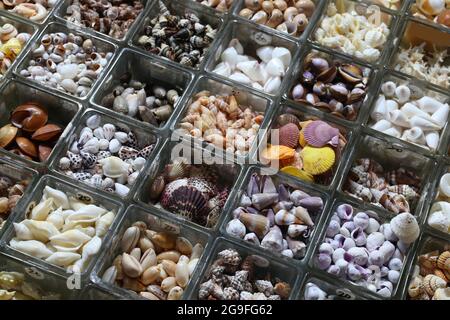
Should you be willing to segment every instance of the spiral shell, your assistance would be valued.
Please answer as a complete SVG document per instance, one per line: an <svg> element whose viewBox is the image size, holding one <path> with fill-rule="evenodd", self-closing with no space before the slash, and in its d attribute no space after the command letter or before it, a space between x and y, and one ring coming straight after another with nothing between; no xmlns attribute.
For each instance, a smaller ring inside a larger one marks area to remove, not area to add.
<svg viewBox="0 0 450 320"><path fill-rule="evenodd" d="M446 281L435 275L429 274L423 279L423 287L426 292L429 296L433 296L435 292L438 288L445 288L446 286Z"/></svg>

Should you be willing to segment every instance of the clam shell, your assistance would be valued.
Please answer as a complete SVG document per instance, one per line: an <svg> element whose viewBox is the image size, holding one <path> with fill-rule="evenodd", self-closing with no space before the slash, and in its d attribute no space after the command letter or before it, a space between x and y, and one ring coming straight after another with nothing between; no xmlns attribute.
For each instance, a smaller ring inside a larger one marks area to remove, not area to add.
<svg viewBox="0 0 450 320"><path fill-rule="evenodd" d="M323 121L318 120L314 121L307 125L304 131L304 137L307 143L315 147L322 147L327 144L331 144L331 145L336 147L339 142L339 130L331 126L327 123Z"/></svg>
<svg viewBox="0 0 450 320"><path fill-rule="evenodd" d="M299 120L295 115L287 113L280 115L277 119L277 124L281 127L290 123L296 124L297 125L299 124Z"/></svg>
<svg viewBox="0 0 450 320"><path fill-rule="evenodd" d="M299 140L300 131L297 124L291 123L290 123L283 126L279 129L279 141L280 145L283 145L294 149L297 147Z"/></svg>
<svg viewBox="0 0 450 320"><path fill-rule="evenodd" d="M407 244L414 242L418 238L420 231L418 224L414 216L407 212L403 212L394 217L390 222L390 226L393 232L399 239L401 241Z"/></svg>
<svg viewBox="0 0 450 320"><path fill-rule="evenodd" d="M0 128L0 148L4 148L8 146L14 139L16 137L18 130L18 128L10 124L8 124Z"/></svg>
<svg viewBox="0 0 450 320"><path fill-rule="evenodd" d="M316 148L308 146L305 146L301 152L301 156L303 160L304 170L309 173L313 175L323 174L332 168L335 162L336 158L335 152L329 147Z"/></svg>

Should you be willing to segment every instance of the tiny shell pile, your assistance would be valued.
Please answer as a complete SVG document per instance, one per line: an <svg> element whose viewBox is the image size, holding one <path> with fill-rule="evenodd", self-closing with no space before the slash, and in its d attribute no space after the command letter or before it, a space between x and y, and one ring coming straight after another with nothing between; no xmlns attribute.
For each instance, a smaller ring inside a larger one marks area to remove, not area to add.
<svg viewBox="0 0 450 320"><path fill-rule="evenodd" d="M336 4L332 2L327 8L326 13L314 35L314 39L320 44L353 56L357 58L371 62L377 61L380 57L387 40L390 31L388 26L383 22L378 23L360 14L355 10L353 2L342 0L336 0ZM348 3L348 8L345 7Z"/></svg>
<svg viewBox="0 0 450 320"><path fill-rule="evenodd" d="M346 140L339 130L326 122L321 120L314 120L300 121L298 117L290 113L284 113L278 117L276 125L277 133L272 132L271 140L272 144L262 151L261 156L263 161L270 161L271 166L278 165L281 172L288 174L309 182L314 182L322 184L327 184L331 182L342 151L346 144Z"/></svg>
<svg viewBox="0 0 450 320"><path fill-rule="evenodd" d="M140 120L158 127L162 127L170 117L174 110L175 103L179 100L182 90L180 89L170 89L160 84L144 83L140 81L133 79L131 73L126 73L120 77L120 84L114 87L111 92L103 97L101 101L101 105L117 112Z"/></svg>
<svg viewBox="0 0 450 320"><path fill-rule="evenodd" d="M88 267L93 258L100 250L103 238L109 230L115 218L115 213L104 208L93 204L81 197L77 198L69 195L62 191L46 186L43 191L43 196L39 203L30 209L26 214L25 220L14 224L15 234L9 243L12 248L39 259L43 259L50 264L65 268L67 271L82 272Z"/></svg>
<svg viewBox="0 0 450 320"><path fill-rule="evenodd" d="M116 39L120 39L124 38L128 31L144 8L144 4L138 0L119 0L105 1L71 0L69 5L66 10L65 15L65 19L75 24L94 29L94 30L112 37Z"/></svg>
<svg viewBox="0 0 450 320"><path fill-rule="evenodd" d="M236 95L213 95L208 91L204 91L197 93L194 97L194 102L189 105L186 115L178 125L177 133L184 134L211 143L217 147L238 155L244 156L248 153L256 138L262 122L264 118L263 114L252 110L250 106L244 106L239 104Z"/></svg>
<svg viewBox="0 0 450 320"><path fill-rule="evenodd" d="M450 234L450 173L445 173L440 179L439 187L437 197L435 202L431 207L430 214L428 218L428 224L432 227L443 232Z"/></svg>
<svg viewBox="0 0 450 320"><path fill-rule="evenodd" d="M259 47L256 51L257 58L245 54L245 49L238 39L232 39L229 44L228 48L223 51L220 61L212 71L231 80L251 86L256 89L271 94L276 94L280 89L283 77L286 75L286 72L290 65L292 58L291 53L288 49L283 47L263 46Z"/></svg>
<svg viewBox="0 0 450 320"><path fill-rule="evenodd" d="M58 2L58 0L0 0L0 10L7 10L11 13L16 14L33 22L39 23L43 22L49 13L55 6Z"/></svg>
<svg viewBox="0 0 450 320"><path fill-rule="evenodd" d="M4 175L0 175L0 230L2 229L8 217L14 209L21 198L28 184L28 181L18 181L9 177Z"/></svg>
<svg viewBox="0 0 450 320"><path fill-rule="evenodd" d="M234 0L195 0L195 1L212 8L220 12L226 12L230 9L232 5Z"/></svg>
<svg viewBox="0 0 450 320"><path fill-rule="evenodd" d="M416 0L411 9L413 16L428 20L441 25L445 27L450 28L450 2L443 0Z"/></svg>
<svg viewBox="0 0 450 320"><path fill-rule="evenodd" d="M89 38L71 33L57 32L43 35L39 44L30 52L30 56L26 67L20 71L20 75L29 79L40 83L48 87L56 89L77 97L84 97L88 95L93 85L114 54L111 52L104 52L101 48L97 48L96 44Z"/></svg>
<svg viewBox="0 0 450 320"><path fill-rule="evenodd" d="M183 158L176 158L171 163L166 165L162 173L155 178L150 187L149 197L153 201L159 202L159 206L183 218L205 227L212 228L216 225L228 196L229 190L227 186L223 186L220 180L220 173L218 167L203 165L189 165L187 159Z"/></svg>
<svg viewBox="0 0 450 320"><path fill-rule="evenodd" d="M354 165L350 169L344 189L346 193L363 201L382 207L396 214L404 212L411 212L420 196L421 178L416 175L413 171L403 168L386 171L380 164L373 160L368 158L362 158L355 161Z"/></svg>
<svg viewBox="0 0 450 320"><path fill-rule="evenodd" d="M315 11L316 7L315 3L311 0L244 0L245 7L239 12L239 16L249 19L255 23L262 24L293 36L299 36L305 31L311 18Z"/></svg>
<svg viewBox="0 0 450 320"><path fill-rule="evenodd" d="M397 84L393 81L386 81L381 86L381 92L377 100L371 113L371 128L397 138L413 143L431 150L435 152L439 144L440 134L447 122L449 111L449 105L438 100L430 96L414 92L414 88L406 84Z"/></svg>
<svg viewBox="0 0 450 320"><path fill-rule="evenodd" d="M217 255L217 259L213 262L206 275L205 279L206 281L200 284L198 295L199 300L284 300L289 298L291 291L290 285L286 282L284 282L271 274L269 269L270 265L268 261L261 257L253 255L244 256L233 249L227 249L220 251Z"/></svg>
<svg viewBox="0 0 450 320"><path fill-rule="evenodd" d="M138 46L151 53L164 57L188 67L198 67L204 58L207 51L216 36L217 30L208 24L202 24L199 17L192 13L186 13L182 15L176 15L171 13L162 1L159 1L159 15L146 23L143 33L139 37L137 41Z"/></svg>
<svg viewBox="0 0 450 320"><path fill-rule="evenodd" d="M408 286L408 298L414 300L450 300L450 289L449 285L450 273L450 251L447 249L446 251L442 250L437 250L425 253L418 257L418 264L414 267L413 277Z"/></svg>
<svg viewBox="0 0 450 320"><path fill-rule="evenodd" d="M315 257L315 263L318 268L343 279L349 280L358 285L363 286L383 297L388 298L393 294L395 288L398 283L405 256L410 246L419 236L419 227L415 217L408 213L402 213L396 216L388 223L380 224L376 214L370 211L364 212L356 212L351 205L341 204L336 208L326 230L326 236Z"/></svg>
<svg viewBox="0 0 450 320"><path fill-rule="evenodd" d="M48 112L43 106L35 102L29 102L18 106L11 112L10 123L0 128L0 147L29 160L35 161L44 162L48 159L63 130L59 125L48 123Z"/></svg>
<svg viewBox="0 0 450 320"><path fill-rule="evenodd" d="M17 28L11 24L5 22L0 28L0 80L10 67L20 53L31 37L31 34L23 32L19 32Z"/></svg>
<svg viewBox="0 0 450 320"><path fill-rule="evenodd" d="M425 49L425 42L417 46L411 46L407 48L400 48L400 52L396 54L393 65L395 70L415 77L440 86L444 88L450 88L450 66L444 62L450 57L447 49L435 49L431 51Z"/></svg>
<svg viewBox="0 0 450 320"><path fill-rule="evenodd" d="M291 93L291 98L295 101L313 106L340 118L353 121L357 118L361 106L365 99L367 91L368 75L369 70L361 68L354 64L348 63L344 63L329 58L316 52L311 52L305 59L304 66L298 84L293 87Z"/></svg>
<svg viewBox="0 0 450 320"><path fill-rule="evenodd" d="M151 300L180 300L193 274L204 249L200 242L194 245L186 238L165 232L158 232L149 228L145 222L139 221L126 229L122 237L120 248L122 253L116 256L111 267L105 270L101 280L107 283L116 285L128 290L134 291L142 297Z"/></svg>
<svg viewBox="0 0 450 320"><path fill-rule="evenodd" d="M315 218L320 214L323 208L323 200L319 197L314 197L301 190L292 188L284 184L275 185L270 177L253 174L245 192L242 196L238 207L233 212L233 218L226 226L227 233L263 248L290 258L302 259L306 253L307 243L313 231Z"/></svg>
<svg viewBox="0 0 450 320"><path fill-rule="evenodd" d="M117 194L122 197L126 197L143 168L155 145L151 144L143 146L139 143L135 133L127 128L120 125L114 125L110 123L104 123L99 115L92 115L86 119L85 125L79 133L79 138L76 133L72 137L73 141L66 153L66 155L59 160L59 169L64 173L79 181L82 181L100 189Z"/></svg>
<svg viewBox="0 0 450 320"><path fill-rule="evenodd" d="M45 294L34 284L26 280L25 275L21 273L12 271L0 271L0 301L9 300L53 300L58 299L58 296L53 294Z"/></svg>

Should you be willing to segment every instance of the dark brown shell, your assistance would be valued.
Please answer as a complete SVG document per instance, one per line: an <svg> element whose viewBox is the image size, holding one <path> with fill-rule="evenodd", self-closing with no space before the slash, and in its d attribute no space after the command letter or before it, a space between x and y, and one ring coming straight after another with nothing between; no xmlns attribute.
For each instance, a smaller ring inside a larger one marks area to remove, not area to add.
<svg viewBox="0 0 450 320"><path fill-rule="evenodd" d="M48 120L48 115L46 111L43 107L35 103L30 102L21 105L14 109L11 116L11 122L15 127L21 128L25 131L29 132L33 132L44 126Z"/></svg>

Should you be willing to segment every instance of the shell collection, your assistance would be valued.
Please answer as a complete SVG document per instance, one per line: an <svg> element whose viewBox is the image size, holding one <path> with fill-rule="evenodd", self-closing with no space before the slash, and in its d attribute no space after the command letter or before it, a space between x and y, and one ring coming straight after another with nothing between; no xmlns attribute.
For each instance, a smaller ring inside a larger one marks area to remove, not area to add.
<svg viewBox="0 0 450 320"><path fill-rule="evenodd" d="M251 106L244 106L239 103L239 97L233 94L229 95L214 95L207 91L201 91L193 97L194 102L190 104L185 116L177 126L177 132L189 136L200 139L212 144L218 148L223 149L233 154L244 156L248 153L254 142L264 118L263 114L252 110Z"/></svg>
<svg viewBox="0 0 450 320"><path fill-rule="evenodd" d="M291 288L290 284L281 280L271 273L270 266L270 262L264 258L256 255L244 255L231 248L225 249L217 253L217 258L209 268L204 280L200 285L198 291L198 298L201 300L284 300L289 298L291 292Z"/></svg>
<svg viewBox="0 0 450 320"><path fill-rule="evenodd" d="M323 207L323 201L320 197L312 196L299 189L295 189L281 183L276 185L270 177L253 174L250 179L246 192L241 196L240 206L233 211L233 219L228 222L226 228L227 233L263 248L290 258L302 259L306 252L307 244L314 228L316 217L321 214Z"/></svg>
<svg viewBox="0 0 450 320"><path fill-rule="evenodd" d="M341 62L321 54L316 51L312 51L305 59L303 69L299 79L299 83L293 86L290 93L290 98L297 102L312 106L326 112L328 112L337 117L352 121L356 120L357 116L366 96L368 79L370 70L363 68L351 63Z"/></svg>
<svg viewBox="0 0 450 320"><path fill-rule="evenodd" d="M307 27L311 18L315 12L316 4L311 0L245 0L243 9L239 11L239 16L246 18L256 23L268 26L282 32L295 36L301 35Z"/></svg>
<svg viewBox="0 0 450 320"><path fill-rule="evenodd" d="M363 201L368 202L392 212L396 214L406 212L412 212L420 196L421 178L412 171L401 167L393 170L387 171L375 160L367 158L361 158L356 160L349 172L344 189L346 193Z"/></svg>
<svg viewBox="0 0 450 320"><path fill-rule="evenodd" d="M156 83L144 83L133 78L129 72L120 77L120 84L114 87L111 92L104 96L101 101L101 105L117 112L140 120L153 125L157 127L161 127L165 125L174 111L174 107L182 94L182 90L178 88L170 88Z"/></svg>
<svg viewBox="0 0 450 320"><path fill-rule="evenodd" d="M380 58L390 32L389 28L382 20L370 19L364 15L357 12L354 7L356 3L344 0L336 0L335 2L330 3L322 20L314 35L314 40L321 45L340 51L346 54L354 56L359 59L371 62L375 62Z"/></svg>
<svg viewBox="0 0 450 320"><path fill-rule="evenodd" d="M71 0L69 5L66 10L65 14L65 18L69 21L78 25L93 29L99 32L110 36L116 39L123 39L136 19L144 9L144 4L138 0L115 0L102 2L98 2L85 0Z"/></svg>
<svg viewBox="0 0 450 320"><path fill-rule="evenodd" d="M279 132L272 132L271 140L272 144L262 151L261 156L263 160L270 161L271 165L278 165L281 172L291 175L305 181L326 184L330 184L336 169L336 165L345 146L347 141L338 128L334 127L327 122L320 120L308 120L302 121L295 115L291 113L284 113L278 116L275 127Z"/></svg>
<svg viewBox="0 0 450 320"><path fill-rule="evenodd" d="M0 230L2 229L7 220L9 216L16 206L22 197L28 185L28 181L24 180L19 181L19 180L10 177L2 174L0 174Z"/></svg>
<svg viewBox="0 0 450 320"><path fill-rule="evenodd" d="M209 48L216 36L217 30L209 24L203 24L199 17L192 13L187 13L180 15L172 14L163 2L159 0L159 14L146 23L143 31L137 40L137 45L150 53L158 55L179 63L184 66L193 68L199 66L203 60Z"/></svg>
<svg viewBox="0 0 450 320"><path fill-rule="evenodd" d="M414 216L409 213L402 213L392 218L390 222L382 223L374 212L357 212L350 204L340 204L335 210L327 227L324 241L320 246L315 257L315 263L317 267L335 276L365 287L369 290L385 298L391 297L399 281L400 275L408 248L419 236L419 226Z"/></svg>
<svg viewBox="0 0 450 320"><path fill-rule="evenodd" d="M22 51L23 48L31 38L31 34L24 32L20 32L14 25L7 23L0 26L0 79L4 76L18 56Z"/></svg>
<svg viewBox="0 0 450 320"><path fill-rule="evenodd" d="M318 285L312 282L308 282L305 286L305 290L303 296L304 300L334 300L335 295L330 295Z"/></svg>
<svg viewBox="0 0 450 320"><path fill-rule="evenodd" d="M411 12L413 16L427 20L443 26L443 27L450 28L450 5L448 1L444 0L416 0L411 7Z"/></svg>
<svg viewBox="0 0 450 320"><path fill-rule="evenodd" d="M52 293L46 293L38 286L34 283L27 279L25 274L19 272L13 271L0 271L0 301L9 300L57 300L59 295Z"/></svg>
<svg viewBox="0 0 450 320"><path fill-rule="evenodd" d="M132 291L149 300L180 300L202 255L204 249L202 243L192 244L189 239L172 233L155 231L143 221L138 221L125 230L120 242L120 249L122 253L116 256L111 266L104 271L102 278L104 282L117 285L125 289Z"/></svg>
<svg viewBox="0 0 450 320"><path fill-rule="evenodd" d="M63 130L59 125L49 122L49 116L45 107L35 102L29 102L18 106L11 112L10 119L10 123L0 128L0 147L5 149L26 159L33 161L45 162L49 157Z"/></svg>
<svg viewBox="0 0 450 320"><path fill-rule="evenodd" d="M55 7L59 0L0 0L0 10L7 10L12 13L20 16L24 18L28 19L33 22L42 23L47 17L50 11Z"/></svg>
<svg viewBox="0 0 450 320"><path fill-rule="evenodd" d="M85 37L71 33L57 32L56 33L44 34L41 39L30 52L25 68L20 71L20 75L41 84L80 98L86 97L90 92L93 85L103 70L108 64L113 55L113 52L106 52L101 48L96 46L98 44L89 37Z"/></svg>
<svg viewBox="0 0 450 320"><path fill-rule="evenodd" d="M230 9L234 2L234 0L194 0L204 5L215 9L216 10L220 12L226 12Z"/></svg>
<svg viewBox="0 0 450 320"><path fill-rule="evenodd" d="M435 250L422 254L418 257L417 264L414 269L412 277L407 288L408 298L414 300L450 300L450 288L449 284L450 274L450 254L449 247L447 244L447 250Z"/></svg>
<svg viewBox="0 0 450 320"><path fill-rule="evenodd" d="M211 72L213 72L234 81L251 86L255 89L260 90L269 94L275 94L279 91L284 76L291 63L292 57L291 52L286 47L261 46L256 49L256 57L245 54L245 49L238 39L232 39L229 44L228 48L223 51L220 57L220 61Z"/></svg>
<svg viewBox="0 0 450 320"><path fill-rule="evenodd" d="M430 212L428 219L428 224L432 227L442 232L450 234L450 173L446 173L441 176L439 183L437 198L431 207Z"/></svg>
<svg viewBox="0 0 450 320"><path fill-rule="evenodd" d="M9 242L10 247L23 253L43 260L47 263L61 267L73 272L83 272L88 268L91 261L99 252L104 238L115 219L116 213L91 203L83 198L73 196L63 191L46 186L43 191L43 196L39 203L30 206L24 220L14 224L15 235Z"/></svg>
<svg viewBox="0 0 450 320"><path fill-rule="evenodd" d="M110 123L105 123L100 115L95 114L86 118L85 125L79 133L72 136L72 142L67 151L64 157L59 159L58 168L64 173L72 178L89 184L94 187L119 195L121 197L126 197L137 178L144 168L148 158L154 149L155 144L142 145L137 136L133 131L126 127L122 127L120 124L114 125Z"/></svg>
<svg viewBox="0 0 450 320"><path fill-rule="evenodd" d="M419 92L415 92L415 88L407 84L399 84L398 81L387 81L381 84L381 92L378 98L375 102L371 115L372 120L370 124L371 128L389 135L429 149L434 152L438 147L441 133L447 122L449 111L449 107L448 103L442 103L442 98L426 95Z"/></svg>
<svg viewBox="0 0 450 320"><path fill-rule="evenodd" d="M157 176L151 184L149 192L150 199L166 210L187 220L208 228L214 228L219 220L223 208L229 193L229 188L222 183L218 167L203 165L189 165L187 159L179 157L175 159L164 167L163 172Z"/></svg>

